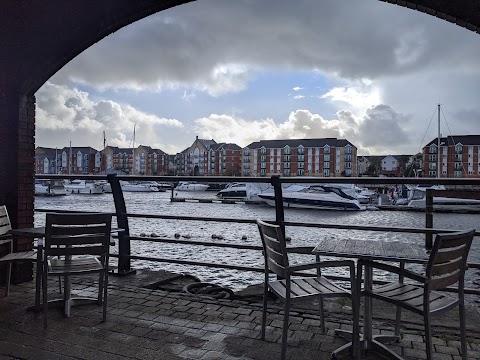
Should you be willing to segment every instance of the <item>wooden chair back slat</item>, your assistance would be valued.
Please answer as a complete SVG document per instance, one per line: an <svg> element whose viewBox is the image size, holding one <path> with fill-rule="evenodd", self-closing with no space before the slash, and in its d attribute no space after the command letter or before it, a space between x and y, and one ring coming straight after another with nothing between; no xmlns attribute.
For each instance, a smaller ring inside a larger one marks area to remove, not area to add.
<svg viewBox="0 0 480 360"><path fill-rule="evenodd" d="M95 224L104 224L109 216L111 217L111 215L102 213L82 213L74 214L68 213L64 214L60 214L48 213L51 215L52 223L59 225L66 225L70 226L81 225L91 226ZM64 215L74 215L65 217Z"/></svg>
<svg viewBox="0 0 480 360"><path fill-rule="evenodd" d="M447 275L453 273L457 271L461 268L462 264L462 258L456 258L456 259L452 261L435 264L432 267L431 272L431 276L434 277Z"/></svg>
<svg viewBox="0 0 480 360"><path fill-rule="evenodd" d="M105 246L82 246L80 247L67 247L55 248L51 248L49 252L49 256L66 256L91 255L95 256L105 254Z"/></svg>
<svg viewBox="0 0 480 360"><path fill-rule="evenodd" d="M458 268L456 271L448 273L448 274L441 276L436 277L431 279L430 284L430 289L433 290L439 290L444 289L449 286L455 284L459 281L462 276L461 272Z"/></svg>
<svg viewBox="0 0 480 360"><path fill-rule="evenodd" d="M435 257L435 264L439 264L452 261L453 260L462 258L465 251L465 245L454 248L440 249Z"/></svg>
<svg viewBox="0 0 480 360"><path fill-rule="evenodd" d="M105 233L101 234L88 234L72 236L61 236L57 235L50 238L50 245L54 245L58 246L65 245L65 246L70 245L94 244L102 244L105 236Z"/></svg>
<svg viewBox="0 0 480 360"><path fill-rule="evenodd" d="M90 234L101 233L105 233L106 228L105 225L100 225L96 224L93 226L87 226L83 225L79 226L61 226L53 225L51 231L51 236L58 235L81 235L86 233Z"/></svg>

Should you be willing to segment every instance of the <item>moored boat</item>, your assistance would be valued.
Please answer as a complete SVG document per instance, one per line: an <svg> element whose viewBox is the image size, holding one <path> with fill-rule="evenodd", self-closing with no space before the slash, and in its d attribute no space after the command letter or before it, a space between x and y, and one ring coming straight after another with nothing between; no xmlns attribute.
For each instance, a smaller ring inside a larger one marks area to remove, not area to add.
<svg viewBox="0 0 480 360"><path fill-rule="evenodd" d="M282 192L284 207L291 208L316 209L327 210L365 210L366 206L361 206L358 200L353 196L346 194L342 189L323 185L299 186L293 185L291 189L286 188ZM260 198L269 205L275 206L275 196L273 191L269 191L258 194Z"/></svg>
<svg viewBox="0 0 480 360"><path fill-rule="evenodd" d="M177 186L176 185L175 190L180 191L206 191L209 186L210 185L204 184L202 184L194 182L179 182Z"/></svg>
<svg viewBox="0 0 480 360"><path fill-rule="evenodd" d="M47 180L35 179L35 196L63 196L68 194L65 189L62 181L58 180Z"/></svg>
<svg viewBox="0 0 480 360"><path fill-rule="evenodd" d="M95 182L86 180L72 180L72 181L64 183L64 186L67 193L74 194L103 194L103 188L102 184L99 184Z"/></svg>

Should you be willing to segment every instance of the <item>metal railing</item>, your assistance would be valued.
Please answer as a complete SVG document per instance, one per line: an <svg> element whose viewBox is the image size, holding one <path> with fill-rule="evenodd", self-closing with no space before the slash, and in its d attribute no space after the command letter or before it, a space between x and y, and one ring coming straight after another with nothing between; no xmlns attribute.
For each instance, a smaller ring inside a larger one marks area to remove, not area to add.
<svg viewBox="0 0 480 360"><path fill-rule="evenodd" d="M137 214L128 214L121 186L119 181L154 181L172 183L183 181L196 181L206 183L228 183L234 181L239 181L249 183L268 183L273 186L276 200L275 213L275 222L280 225L285 233L285 226L371 231L425 234L425 247L431 246L432 235L439 233L447 233L457 231L452 229L433 229L433 196L446 196L444 192L439 192L431 190L427 190L426 228L379 226L369 226L320 223L286 222L284 216L283 201L278 201L282 196L282 184L301 183L353 183L365 185L383 185L418 184L445 185L458 188L465 195L465 187L480 186L480 179L453 179L411 178L306 178L297 177L293 178L275 176L269 177L247 177L238 178L226 177L156 176L81 175L36 175L40 179L65 179L106 180L110 183L115 205L115 213L118 227L126 230L118 235L118 254L112 254L112 257L118 257L117 273L123 275L133 272L131 265L131 260L143 260L157 262L221 268L245 271L264 272L263 268L226 264L220 264L178 259L131 255L131 240L197 246L240 249L258 251L263 250L261 246L227 243L223 242L183 240L162 237L148 238L131 235L128 218L160 219L215 222L255 224L255 219L240 219L169 215ZM311 254L314 246L309 247L289 247L288 252L302 254ZM480 295L480 289L465 289L465 293ZM480 269L480 264L470 262L469 269ZM339 275L331 277L340 280L347 280ZM45 212L49 209L36 209L36 211ZM475 235L480 236L478 230ZM454 196L455 192L448 194Z"/></svg>

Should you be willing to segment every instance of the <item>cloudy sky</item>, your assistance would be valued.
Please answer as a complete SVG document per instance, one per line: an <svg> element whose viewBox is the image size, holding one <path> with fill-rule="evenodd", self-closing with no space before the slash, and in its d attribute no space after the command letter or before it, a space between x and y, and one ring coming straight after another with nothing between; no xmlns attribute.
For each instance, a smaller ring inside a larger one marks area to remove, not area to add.
<svg viewBox="0 0 480 360"><path fill-rule="evenodd" d="M103 131L109 146L132 147L133 130L136 123L135 145L148 145L174 154L191 145L196 136L221 142L233 142L243 147L254 141L270 139L339 137L350 140L363 155L400 154L416 153L437 134L436 104L442 103L441 127L443 135L480 134L480 65L480 35L433 17L376 0L235 0L201 0L161 12L123 28L86 50L57 73L37 93L37 118L36 145L50 147L87 146L103 149Z"/></svg>

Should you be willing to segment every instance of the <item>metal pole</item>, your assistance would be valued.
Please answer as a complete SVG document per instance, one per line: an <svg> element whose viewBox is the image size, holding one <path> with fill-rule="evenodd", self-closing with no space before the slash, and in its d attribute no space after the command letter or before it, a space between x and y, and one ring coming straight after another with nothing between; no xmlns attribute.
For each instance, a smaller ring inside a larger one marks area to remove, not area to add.
<svg viewBox="0 0 480 360"><path fill-rule="evenodd" d="M276 218L276 223L281 226L281 230L285 238L285 234L284 215L283 198L280 177L279 175L274 175L272 176L271 177L271 184L273 185L274 189L275 198Z"/></svg>
<svg viewBox="0 0 480 360"><path fill-rule="evenodd" d="M427 188L426 193L426 207L425 211L426 217L426 228L433 228L433 201L432 190ZM432 234L426 234L425 244L425 248L428 250L432 248L433 246L433 239Z"/></svg>
<svg viewBox="0 0 480 360"><path fill-rule="evenodd" d="M440 178L441 176L441 154L440 150L441 142L440 121L440 116L441 106L442 105L438 104L438 135L437 148L438 146L437 155L437 167L438 165L437 174L437 178Z"/></svg>
<svg viewBox="0 0 480 360"><path fill-rule="evenodd" d="M126 231L119 233L119 253L117 273L119 275L125 275L136 272L132 269L131 269L129 256L131 255L130 246L130 240L128 220L126 207L124 198L120 183L115 174L108 174L107 179L111 187L116 211L117 223L118 227Z"/></svg>

